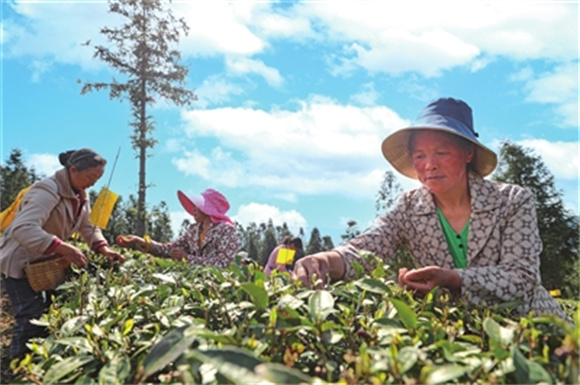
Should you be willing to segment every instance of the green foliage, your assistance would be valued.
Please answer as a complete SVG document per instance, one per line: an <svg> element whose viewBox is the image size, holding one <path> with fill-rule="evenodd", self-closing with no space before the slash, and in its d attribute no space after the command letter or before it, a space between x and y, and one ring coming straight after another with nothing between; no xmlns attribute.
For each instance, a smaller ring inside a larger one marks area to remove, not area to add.
<svg viewBox="0 0 580 385"><path fill-rule="evenodd" d="M1 211L8 207L13 202L20 191L34 182L40 179L33 168L29 169L24 163L22 152L18 149L13 149L10 154L4 165L0 165L0 211Z"/></svg>
<svg viewBox="0 0 580 385"><path fill-rule="evenodd" d="M165 201L161 201L159 205L152 208L150 215L148 215L149 222L147 227L149 234L151 238L159 242L165 243L170 241L174 238L173 232L171 226L171 219L169 214L168 207Z"/></svg>
<svg viewBox="0 0 580 385"><path fill-rule="evenodd" d="M322 240L319 229L316 227L314 227L311 233L310 239L306 247L306 255L309 255L317 253L324 250L322 244Z"/></svg>
<svg viewBox="0 0 580 385"><path fill-rule="evenodd" d="M384 173L380 188L378 192L375 205L377 216L383 213L392 207L398 195L403 192L401 185L399 184L395 175L393 172L388 170Z"/></svg>
<svg viewBox="0 0 580 385"><path fill-rule="evenodd" d="M343 233L341 236L342 242L346 242L356 237L361 234L360 230L358 229L358 225L357 221L353 220L349 220L347 223L347 228L344 235Z"/></svg>
<svg viewBox="0 0 580 385"><path fill-rule="evenodd" d="M572 214L565 209L561 193L555 187L554 178L541 159L530 150L509 142L504 142L500 150L500 161L497 171L494 175L495 180L512 183L528 188L534 193L537 206L538 227L543 244L543 250L540 256L541 264L540 268L543 285L548 289L560 289L565 298L578 298L580 284L579 269L579 226L578 217Z"/></svg>
<svg viewBox="0 0 580 385"><path fill-rule="evenodd" d="M452 303L446 294L436 290L418 300L397 286L390 266L380 265L370 275L348 283L337 282L322 290L304 289L285 272L266 277L259 265L234 263L227 269L195 266L125 250L126 264L109 267L103 259L93 255L88 270L75 270L72 279L60 286L54 304L39 322L48 326L52 336L30 342L32 353L11 365L16 375L12 383L148 383L165 384L330 383L357 384L475 383L481 384L544 383L578 383L579 325L578 301L564 307L576 320L574 327L554 316L511 319L501 310L467 308L463 302Z"/></svg>

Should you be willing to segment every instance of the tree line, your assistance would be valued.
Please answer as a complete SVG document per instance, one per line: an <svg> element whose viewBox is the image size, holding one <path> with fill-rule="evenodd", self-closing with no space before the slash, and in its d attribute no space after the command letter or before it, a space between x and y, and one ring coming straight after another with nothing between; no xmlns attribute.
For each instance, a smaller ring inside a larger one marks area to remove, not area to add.
<svg viewBox="0 0 580 385"><path fill-rule="evenodd" d="M491 178L496 180L520 185L528 188L534 193L537 204L538 225L544 248L540 256L542 281L547 290L560 289L564 298L577 298L580 284L579 225L579 218L564 206L562 192L556 188L554 178L540 157L531 150L509 142L504 142L500 148L498 168ZM322 251L329 250L335 247L331 237L327 235L322 235L317 227L313 228L308 238L301 227L297 234L293 234L285 223L276 226L271 219L264 223L236 224L241 243L241 250L246 252L249 258L264 266L271 252L286 235L303 239L304 249L296 258ZM22 153L19 149L13 149L5 163L0 166L0 206L2 210L9 206L21 189L44 177L25 165ZM111 244L118 234L137 233L139 228L138 199L132 194L126 199L119 197L113 209L107 228L102 231ZM180 234L173 234L167 203L162 201L145 211L145 230L152 238L161 242L168 242ZM377 216L388 210L402 190L393 172L386 171L376 196L375 205ZM406 249L402 249L394 258L391 264L394 268L401 266L411 267L411 257ZM340 241L344 242L361 234L355 219L349 221ZM181 223L180 233L192 223L187 219ZM90 194L92 203L96 200L97 193L91 189Z"/></svg>

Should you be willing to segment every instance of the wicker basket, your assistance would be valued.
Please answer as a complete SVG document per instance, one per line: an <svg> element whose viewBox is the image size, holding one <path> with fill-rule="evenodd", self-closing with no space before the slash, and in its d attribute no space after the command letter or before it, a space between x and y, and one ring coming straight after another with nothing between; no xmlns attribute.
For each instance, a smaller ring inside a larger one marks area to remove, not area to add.
<svg viewBox="0 0 580 385"><path fill-rule="evenodd" d="M44 291L49 291L54 290L57 286L65 281L67 276L69 264L63 256L57 255L42 260L27 264L24 268L28 281L33 290L38 293Z"/></svg>

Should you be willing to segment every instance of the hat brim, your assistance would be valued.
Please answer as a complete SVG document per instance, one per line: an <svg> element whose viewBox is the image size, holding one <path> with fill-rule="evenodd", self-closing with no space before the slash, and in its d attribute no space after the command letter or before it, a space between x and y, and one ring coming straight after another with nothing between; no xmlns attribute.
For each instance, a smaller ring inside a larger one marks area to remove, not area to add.
<svg viewBox="0 0 580 385"><path fill-rule="evenodd" d="M412 132L423 130L431 130L445 132L464 139L475 145L475 154L472 163L473 167L473 171L484 177L492 173L497 164L497 155L491 150L472 138L460 134L456 131L447 127L427 126L414 126L401 129L393 133L383 140L381 148L384 156L389 163L400 173L412 179L418 179L415 171L412 165L412 161L409 152L409 139Z"/></svg>
<svg viewBox="0 0 580 385"><path fill-rule="evenodd" d="M234 222L227 216L223 214L215 212L211 208L207 206L204 197L189 197L181 191L178 191L177 193L179 201L183 207L190 215L194 216L194 208L196 207L205 214L209 216L213 223L221 222L225 222L232 223Z"/></svg>
<svg viewBox="0 0 580 385"><path fill-rule="evenodd" d="M177 193L179 201L183 207L189 214L193 216L194 214L194 209L195 205L190 198L181 191L178 191Z"/></svg>

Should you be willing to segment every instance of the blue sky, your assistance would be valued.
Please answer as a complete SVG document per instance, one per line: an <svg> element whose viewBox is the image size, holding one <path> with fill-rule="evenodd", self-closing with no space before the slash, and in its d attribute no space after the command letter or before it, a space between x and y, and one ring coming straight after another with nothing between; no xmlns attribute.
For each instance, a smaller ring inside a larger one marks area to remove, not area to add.
<svg viewBox="0 0 580 385"><path fill-rule="evenodd" d="M507 139L536 151L554 175L567 207L578 214L579 139L578 134L578 1L318 1L288 2L284 1L173 1L170 9L189 24L190 30L177 47L190 71L186 86L199 95L192 108L180 109L161 102L150 111L155 118L158 143L147 162L148 206L167 202L176 229L186 216L175 195L178 189L194 195L209 187L222 191L231 202L230 216L244 225L272 220L278 225L285 221L295 233L302 226L308 240L313 226L338 243L349 219L357 220L362 231L376 217L375 202L383 173L391 168L381 155L380 142L390 133L409 124L427 102L444 95L464 99L474 110L474 123L482 142L497 151L500 142ZM97 191L108 182L116 153L121 150L110 188L125 198L137 192L138 164L130 142L130 107L127 101L109 100L107 91L81 95L78 81L110 81L117 74L92 56L93 48L82 43L108 44L98 30L105 26L112 27L119 23L104 1L2 1L1 48L1 162L5 161L14 147L23 151L27 164L47 176L58 168L58 152L89 146L111 161L104 176L94 187ZM404 190L417 186L415 181L397 175Z"/></svg>

